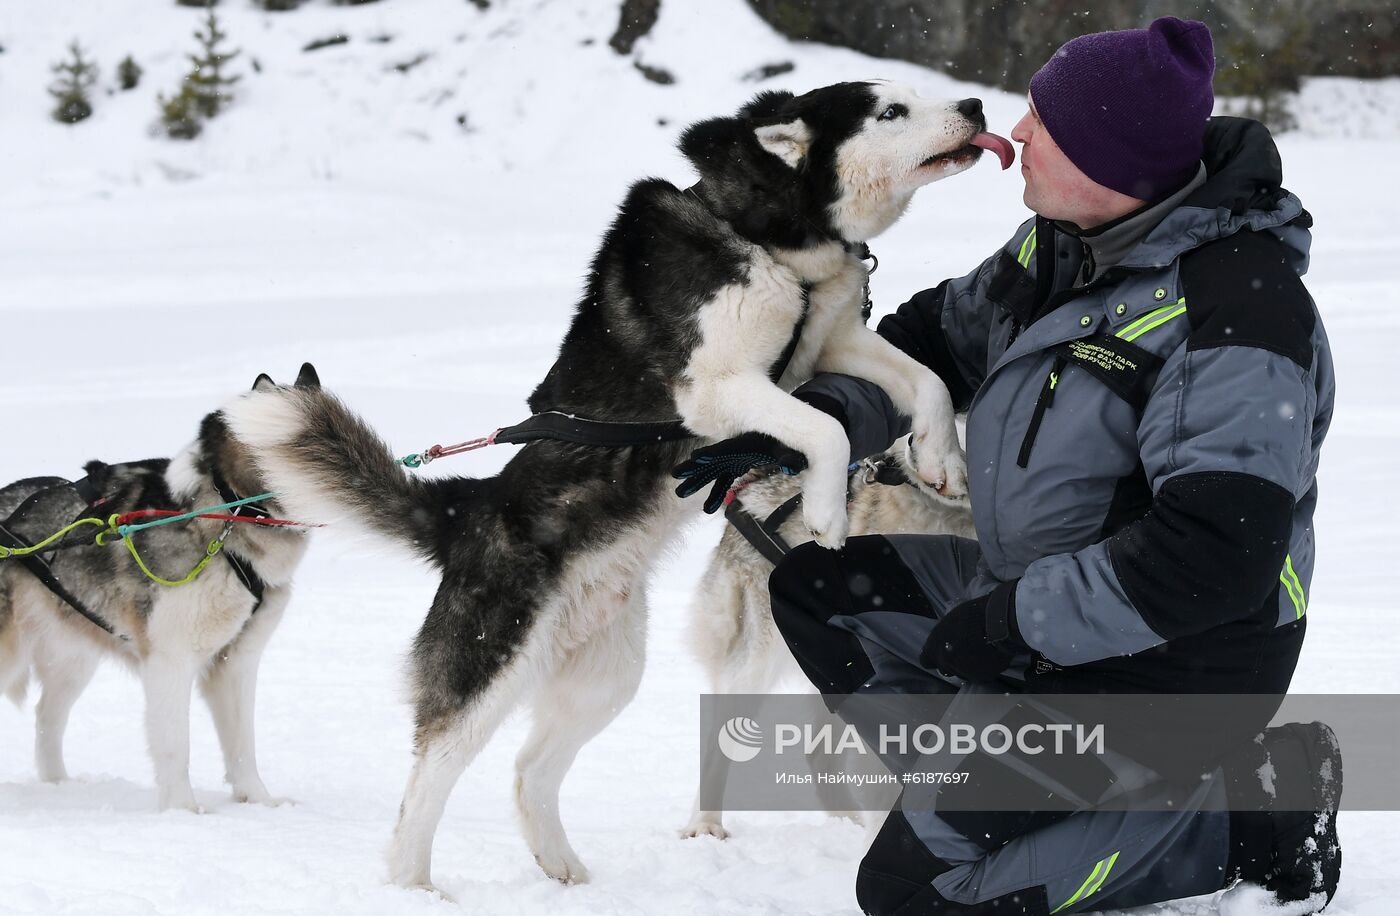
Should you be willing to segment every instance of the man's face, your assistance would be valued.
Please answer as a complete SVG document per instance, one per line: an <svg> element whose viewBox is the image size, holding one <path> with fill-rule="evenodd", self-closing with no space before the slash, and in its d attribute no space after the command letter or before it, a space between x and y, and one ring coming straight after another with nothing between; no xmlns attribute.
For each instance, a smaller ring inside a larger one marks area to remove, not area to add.
<svg viewBox="0 0 1400 916"><path fill-rule="evenodd" d="M1048 219L1065 221L1087 229L1116 218L1142 206L1145 202L1120 193L1096 183L1077 168L1059 147L1039 119L1031 101L1028 110L1012 131L1011 139L1024 145L1020 157L1022 177L1025 181L1024 202L1029 209Z"/></svg>

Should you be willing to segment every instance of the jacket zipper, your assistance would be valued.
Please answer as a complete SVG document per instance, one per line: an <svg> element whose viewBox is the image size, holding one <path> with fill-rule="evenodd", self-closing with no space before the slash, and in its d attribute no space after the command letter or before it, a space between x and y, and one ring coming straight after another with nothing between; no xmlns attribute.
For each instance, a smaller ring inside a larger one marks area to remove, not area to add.
<svg viewBox="0 0 1400 916"><path fill-rule="evenodd" d="M1043 385L1033 411L1030 423L1020 449L1017 462L1019 467L1026 469L1035 439L1044 417L1045 412L1053 406L1054 394L1059 381L1059 377L1066 364L1065 357L1057 356Z"/></svg>

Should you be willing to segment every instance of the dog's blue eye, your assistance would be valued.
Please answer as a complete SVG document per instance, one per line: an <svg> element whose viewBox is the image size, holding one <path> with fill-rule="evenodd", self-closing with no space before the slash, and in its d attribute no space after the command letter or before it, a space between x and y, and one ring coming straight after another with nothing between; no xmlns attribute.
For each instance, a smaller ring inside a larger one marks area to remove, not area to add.
<svg viewBox="0 0 1400 916"><path fill-rule="evenodd" d="M896 103L889 106L878 116L878 120L889 121L908 116L909 110L905 105Z"/></svg>

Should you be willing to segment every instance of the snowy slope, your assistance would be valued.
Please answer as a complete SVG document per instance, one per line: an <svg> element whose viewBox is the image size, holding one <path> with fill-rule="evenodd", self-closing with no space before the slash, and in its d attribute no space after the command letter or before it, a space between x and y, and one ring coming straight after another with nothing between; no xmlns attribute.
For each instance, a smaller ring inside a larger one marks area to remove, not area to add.
<svg viewBox="0 0 1400 916"><path fill-rule="evenodd" d="M884 77L914 82L928 95L984 97L993 129L1009 133L1022 101L908 66L830 48L793 46L770 31L738 0L673 0L637 56L676 75L675 86L655 86L607 47L615 3L504 0L485 13L460 0L397 0L346 9L317 0L293 14L263 14L236 0L222 10L232 42L244 48L238 103L191 145L150 137L157 92L174 88L198 13L161 0L67 0L0 4L0 419L0 479L76 471L83 460L169 454L192 436L199 417L264 371L286 379L305 358L404 452L479 434L524 416L524 398L550 363L597 238L630 180L650 174L688 181L673 140L688 121L732 110L758 87L739 78L761 64L792 59L796 71L763 85L801 90L841 79ZM381 858L408 769L410 724L398 670L433 583L410 561L332 530L319 535L291 610L265 661L259 712L261 770L270 788L298 804L271 810L227 803L213 730L202 709L194 717L193 780L210 815L156 814L136 682L112 667L103 670L75 711L67 747L71 784L38 785L30 757L32 711L0 706L0 913L382 913L851 914L858 828L814 814L735 814L732 841L678 840L696 780L698 671L679 639L690 590L719 527L705 518L653 586L651 656L638 699L580 756L564 789L564 820L595 881L568 889L542 878L519 837L508 789L525 722L511 721L458 785L438 836L435 875L457 904L384 886ZM1294 686L1312 692L1390 692L1400 689L1390 570L1397 487L1390 469L1400 425L1390 356L1400 348L1400 297L1389 268L1400 239L1389 209L1396 183L1381 167L1400 157L1400 85L1318 81L1306 89L1302 130L1281 140L1288 182L1317 218L1311 290L1321 304L1336 351L1341 399L1323 463L1319 571L1310 596L1313 624ZM879 312L983 259L1023 218L1018 179L987 164L918 196L911 214L875 246L883 264L872 285ZM1346 873L1333 913L1384 916L1400 892L1400 814L1343 814ZM47 65L75 35L110 70L129 51L148 69L138 90L99 98L94 119L71 128L47 120ZM489 474L509 456L506 448L452 460L452 472ZM307 54L301 46L340 31L350 43ZM1183 916L1216 912L1201 900L1159 910ZM407 74L392 67L427 53ZM1260 912L1244 898L1230 912Z"/></svg>

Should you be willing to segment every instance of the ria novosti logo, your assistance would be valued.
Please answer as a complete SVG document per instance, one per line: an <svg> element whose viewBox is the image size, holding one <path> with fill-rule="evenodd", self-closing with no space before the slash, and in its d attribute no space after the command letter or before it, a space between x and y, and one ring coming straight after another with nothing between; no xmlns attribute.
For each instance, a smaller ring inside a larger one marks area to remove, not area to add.
<svg viewBox="0 0 1400 916"><path fill-rule="evenodd" d="M761 752L763 741L763 732L760 726L751 718L739 716L729 719L718 732L717 741L721 752L730 760L737 763L750 761Z"/></svg>
<svg viewBox="0 0 1400 916"><path fill-rule="evenodd" d="M1077 723L1028 723L1016 729L998 722L980 726L957 722L945 725L926 723L916 725L880 723L877 746L880 757L909 754L911 748L920 755L947 753L960 757L979 752L996 757L1013 751L1021 756L1105 754L1105 725ZM774 753L780 756L789 751L807 755L869 754L872 750L854 725L777 723L774 727ZM751 717L737 716L727 720L717 734L719 749L730 761L740 763L754 760L763 748L765 732Z"/></svg>

